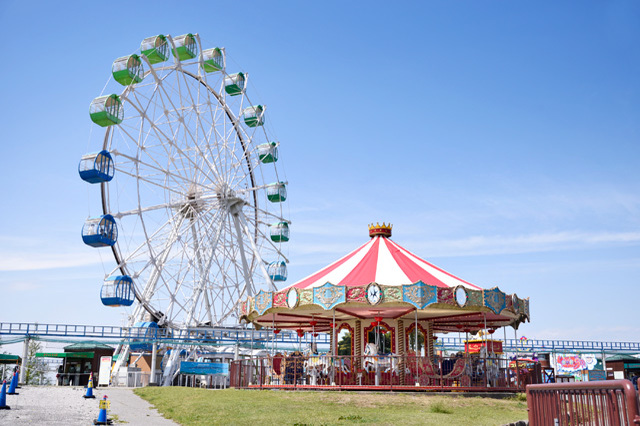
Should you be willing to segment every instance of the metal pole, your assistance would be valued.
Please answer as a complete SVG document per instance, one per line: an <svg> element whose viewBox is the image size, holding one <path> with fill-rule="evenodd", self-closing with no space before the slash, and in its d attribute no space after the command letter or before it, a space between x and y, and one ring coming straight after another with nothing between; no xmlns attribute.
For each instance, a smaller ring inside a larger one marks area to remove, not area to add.
<svg viewBox="0 0 640 426"><path fill-rule="evenodd" d="M157 351L157 342L154 341L152 345L152 354L151 361L150 376L151 374L150 381L150 385L157 385L156 377L156 373Z"/></svg>
<svg viewBox="0 0 640 426"><path fill-rule="evenodd" d="M416 306L415 315L415 346L416 366L416 370L415 385L419 387L419 376L418 355L419 346L418 335L418 309Z"/></svg>
<svg viewBox="0 0 640 426"><path fill-rule="evenodd" d="M23 349L22 364L20 370L19 377L19 381L20 385L25 383L26 375L26 368L28 361L28 350L30 342L30 338L28 334L25 338L23 345Z"/></svg>
<svg viewBox="0 0 640 426"><path fill-rule="evenodd" d="M335 321L335 307L332 311L333 319L332 318L331 337L332 346L331 369L331 380L332 386L335 386L335 367L334 363L336 362L336 355L337 351L336 344Z"/></svg>

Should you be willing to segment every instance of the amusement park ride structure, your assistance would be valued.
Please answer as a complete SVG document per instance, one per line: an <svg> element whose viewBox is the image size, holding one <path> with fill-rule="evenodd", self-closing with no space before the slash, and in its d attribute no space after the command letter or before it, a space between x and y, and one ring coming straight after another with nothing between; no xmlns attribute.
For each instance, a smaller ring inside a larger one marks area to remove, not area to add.
<svg viewBox="0 0 640 426"><path fill-rule="evenodd" d="M275 282L286 279L287 256L283 247L289 238L289 220L285 218L286 180L278 167L278 144L264 127L266 106L251 103L247 92L248 73L227 73L225 49L218 47L203 49L199 35L190 33L179 36L159 35L143 39L139 51L116 59L112 67L112 77L102 94L90 103L90 120L105 130L99 134L92 132L91 144L98 152L83 155L79 167L80 178L99 187L101 199L100 215L87 219L82 231L83 242L92 247L110 249L114 258L104 279L101 296L105 306L134 306L128 326L140 325L176 330L198 327L216 327L239 322L239 301L261 289L276 289ZM127 343L118 347L119 360L113 370L115 374L131 348ZM163 380L169 384L176 370L177 358L170 361Z"/></svg>
<svg viewBox="0 0 640 426"><path fill-rule="evenodd" d="M387 346L390 384L453 383L453 378L466 377L470 383L475 375L467 371L474 365L468 353L445 374L445 364L434 365L436 349L465 350L465 340L441 334L491 334L499 328L513 327L530 320L529 299L506 294L496 287L486 290L459 278L422 259L391 240L392 226L384 223L369 226L369 242L316 273L280 291L276 284L287 280L287 248L290 221L286 218L287 181L278 165L279 145L265 128L266 106L252 103L247 92L248 75L245 71L227 73L227 54L223 47L203 48L198 34L156 35L143 40L138 51L114 60L111 79L90 105L90 119L104 131L91 133L90 144L96 151L82 156L78 169L81 179L100 188L99 212L85 221L81 237L89 247L109 249L114 257L107 265L101 292L102 304L112 307L132 307L127 327L107 327L0 323L0 335L23 335L26 339L56 336L105 339L117 342L116 359L110 374L115 378L135 345L152 346L154 368L158 345L172 345L163 373L163 385L171 385L178 373L181 353L193 346L246 345L276 348L308 346L312 352L321 347L331 359L312 365L304 380L319 383L319 364L331 369L331 382L337 381L336 365L340 365L345 375L375 359L375 386L381 378L377 348ZM269 359L235 365L239 386L252 386L251 380L274 384L275 360ZM347 330L352 336L348 360L337 355L338 335ZM574 344L530 340L532 352L550 345L551 351L569 348ZM578 343L585 350L633 351L640 345L603 347ZM521 341L505 338L501 350L525 351ZM509 371L506 365L493 382L508 388ZM498 368L498 360L483 359L483 365ZM342 380L354 382L354 374Z"/></svg>

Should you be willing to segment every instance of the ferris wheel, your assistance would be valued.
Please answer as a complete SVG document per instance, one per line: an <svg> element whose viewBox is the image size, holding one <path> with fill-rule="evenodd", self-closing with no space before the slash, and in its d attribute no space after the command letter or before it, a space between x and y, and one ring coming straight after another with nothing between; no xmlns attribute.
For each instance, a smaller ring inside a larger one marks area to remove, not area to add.
<svg viewBox="0 0 640 426"><path fill-rule="evenodd" d="M100 186L101 214L87 219L82 232L84 242L93 247L111 248L114 262L109 261L101 295L102 303L108 306L130 306L137 300L130 323L149 320L161 327L180 328L239 324L239 301L263 289L274 289L275 282L287 279L285 243L289 240L289 221L286 217L286 180L278 166L278 142L268 133L265 124L266 105L252 104L247 92L248 73L227 73L225 48L216 47L203 50L197 33L177 36L159 35L143 39L139 52L116 59L112 67L112 77L101 95L90 104L90 119L105 131L92 130L92 145L100 151L82 156L79 167L81 179Z"/></svg>

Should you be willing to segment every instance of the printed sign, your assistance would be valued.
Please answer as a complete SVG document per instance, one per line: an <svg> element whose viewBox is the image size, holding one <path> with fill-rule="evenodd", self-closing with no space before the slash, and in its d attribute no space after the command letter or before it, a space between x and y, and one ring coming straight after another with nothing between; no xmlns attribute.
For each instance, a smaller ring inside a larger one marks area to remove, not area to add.
<svg viewBox="0 0 640 426"><path fill-rule="evenodd" d="M228 375L229 371L229 367L227 363L216 363L194 362L190 362L182 361L180 364L180 374L187 374L210 375L214 375L221 374Z"/></svg>
<svg viewBox="0 0 640 426"><path fill-rule="evenodd" d="M588 373L588 379L589 381L593 381L606 380L606 372L603 370L589 370Z"/></svg>
<svg viewBox="0 0 640 426"><path fill-rule="evenodd" d="M109 384L111 368L112 358L111 356L102 356L100 359L99 374L98 379L98 386L108 386Z"/></svg>
<svg viewBox="0 0 640 426"><path fill-rule="evenodd" d="M99 403L99 409L110 409L110 402L112 401L104 400L100 400Z"/></svg>

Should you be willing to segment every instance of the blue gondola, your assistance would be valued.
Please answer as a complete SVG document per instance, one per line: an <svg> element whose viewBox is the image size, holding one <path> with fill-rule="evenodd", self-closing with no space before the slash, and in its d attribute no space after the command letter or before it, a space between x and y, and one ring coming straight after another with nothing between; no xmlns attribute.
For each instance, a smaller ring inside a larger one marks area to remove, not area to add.
<svg viewBox="0 0 640 426"><path fill-rule="evenodd" d="M132 343L135 342L144 341L148 341L158 337L158 330L159 328L157 322L138 322L134 324L135 328L131 329L131 336L137 337L138 339L134 338L130 346L131 352L147 352L152 350L152 344L148 343Z"/></svg>
<svg viewBox="0 0 640 426"><path fill-rule="evenodd" d="M119 306L131 306L133 303L135 298L132 278L126 275L110 276L104 282L101 291L101 297L102 303L106 306L118 307Z"/></svg>
<svg viewBox="0 0 640 426"><path fill-rule="evenodd" d="M85 223L82 229L82 238L84 243L93 247L98 247L113 246L117 240L117 226L114 217L107 214L96 218L88 219Z"/></svg>
<svg viewBox="0 0 640 426"><path fill-rule="evenodd" d="M274 281L286 281L287 277L287 269L285 261L275 261L268 264L267 270L269 277Z"/></svg>
<svg viewBox="0 0 640 426"><path fill-rule="evenodd" d="M112 180L115 171L113 158L109 152L105 150L98 153L86 154L82 157L78 167L80 177L85 181L91 183L97 183L108 182Z"/></svg>

